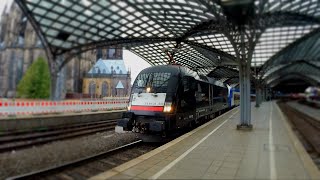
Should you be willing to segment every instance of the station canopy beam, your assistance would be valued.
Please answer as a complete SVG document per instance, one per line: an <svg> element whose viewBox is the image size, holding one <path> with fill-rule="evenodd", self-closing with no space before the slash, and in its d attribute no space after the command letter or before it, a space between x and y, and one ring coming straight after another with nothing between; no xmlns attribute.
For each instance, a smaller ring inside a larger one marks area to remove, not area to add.
<svg viewBox="0 0 320 180"><path fill-rule="evenodd" d="M308 70L313 70L311 66L319 64L319 46L320 10L319 2L314 0L298 0L294 1L280 0L166 0L159 1L155 0L129 0L125 1L101 0L15 0L19 5L33 26L40 38L46 50L51 72L51 94L56 93L55 89L59 72L71 58L81 52L102 47L124 47L138 55L152 65L168 64L169 60L162 49L171 49L175 51L174 56L175 62L194 70L201 74L208 75L218 67L226 67L237 70L240 83L241 99L241 120L240 125L251 125L250 100L250 78L254 77L259 82L267 83L271 81L263 78L275 71L278 75L272 75L273 78L287 75L273 69L294 61L303 61L312 63L304 66ZM228 83L236 83L235 72L230 72L219 78ZM290 72L303 73L300 69L289 66ZM251 71L254 66L255 71Z"/></svg>

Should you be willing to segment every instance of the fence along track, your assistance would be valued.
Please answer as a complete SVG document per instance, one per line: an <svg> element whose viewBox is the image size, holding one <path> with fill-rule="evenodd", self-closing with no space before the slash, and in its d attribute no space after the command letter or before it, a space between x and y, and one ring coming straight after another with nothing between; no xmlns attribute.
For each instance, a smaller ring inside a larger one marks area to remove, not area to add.
<svg viewBox="0 0 320 180"><path fill-rule="evenodd" d="M0 116L17 116L47 114L78 112L103 111L108 110L117 110L126 109L128 102L128 97L115 97L106 99L85 101L80 100L68 101L19 101L21 100L13 101L0 101Z"/></svg>

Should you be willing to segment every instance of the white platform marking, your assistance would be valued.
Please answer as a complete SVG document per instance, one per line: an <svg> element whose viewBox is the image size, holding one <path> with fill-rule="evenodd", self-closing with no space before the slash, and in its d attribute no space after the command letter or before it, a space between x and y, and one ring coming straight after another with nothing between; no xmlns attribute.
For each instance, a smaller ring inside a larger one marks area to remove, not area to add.
<svg viewBox="0 0 320 180"><path fill-rule="evenodd" d="M276 179L277 175L276 177L275 161L275 157L273 149L272 151L271 149L269 158L270 166L270 179ZM272 146L274 142L273 141L273 137L272 122L273 108L272 104L274 103L270 103L271 109L270 107L269 123L269 145Z"/></svg>

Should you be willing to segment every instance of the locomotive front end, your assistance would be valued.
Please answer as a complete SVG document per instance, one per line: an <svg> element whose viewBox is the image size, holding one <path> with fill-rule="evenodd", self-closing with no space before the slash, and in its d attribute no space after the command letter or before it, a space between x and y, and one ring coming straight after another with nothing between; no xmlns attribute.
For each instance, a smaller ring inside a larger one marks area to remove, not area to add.
<svg viewBox="0 0 320 180"><path fill-rule="evenodd" d="M161 67L154 67L148 68L142 71L137 77L132 87L130 99L127 112L123 114L123 118L118 121L117 125L122 128L126 131L133 131L138 133L159 134L165 134L167 130L170 130L175 125L176 96L178 80L178 71L174 68L163 66Z"/></svg>

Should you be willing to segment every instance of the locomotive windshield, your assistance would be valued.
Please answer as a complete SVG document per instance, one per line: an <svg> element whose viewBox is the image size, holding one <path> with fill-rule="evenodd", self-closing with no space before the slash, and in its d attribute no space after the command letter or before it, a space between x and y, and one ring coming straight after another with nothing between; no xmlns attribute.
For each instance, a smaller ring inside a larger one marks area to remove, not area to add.
<svg viewBox="0 0 320 180"><path fill-rule="evenodd" d="M152 73L140 73L137 77L133 85L132 93L142 93L147 92L147 89L149 89L149 92L154 93L163 93L167 92L168 84L169 80L171 76L171 73L163 72L156 72Z"/></svg>

